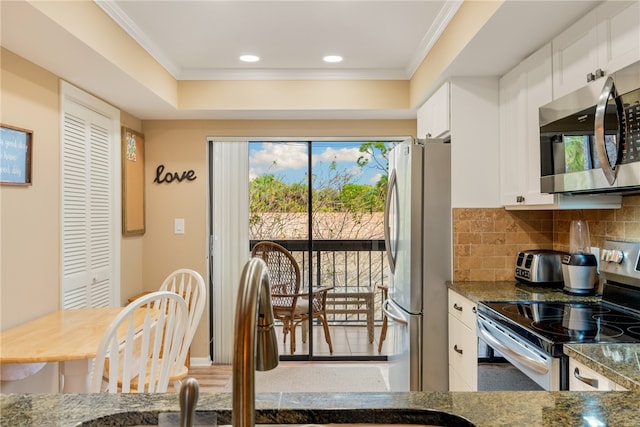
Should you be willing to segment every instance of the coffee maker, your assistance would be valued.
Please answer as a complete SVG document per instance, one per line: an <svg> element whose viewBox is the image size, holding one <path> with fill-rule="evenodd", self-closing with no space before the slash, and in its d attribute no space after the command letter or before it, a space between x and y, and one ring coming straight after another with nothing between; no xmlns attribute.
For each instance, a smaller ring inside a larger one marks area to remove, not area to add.
<svg viewBox="0 0 640 427"><path fill-rule="evenodd" d="M596 293L597 283L597 259L595 255L591 253L589 230L588 224L586 220L575 220L571 222L569 252L562 257L562 269L564 284L563 289L566 293L580 295L592 295Z"/></svg>

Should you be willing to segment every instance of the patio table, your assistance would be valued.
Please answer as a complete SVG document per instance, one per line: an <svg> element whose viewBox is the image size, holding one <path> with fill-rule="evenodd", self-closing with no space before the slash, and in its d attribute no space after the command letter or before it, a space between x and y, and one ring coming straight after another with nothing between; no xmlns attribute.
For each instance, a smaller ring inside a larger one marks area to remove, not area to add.
<svg viewBox="0 0 640 427"><path fill-rule="evenodd" d="M370 343L374 343L374 291L371 286L361 285L355 286L343 286L335 287L327 293L327 314L337 314L354 315L364 314L366 319L368 338Z"/></svg>

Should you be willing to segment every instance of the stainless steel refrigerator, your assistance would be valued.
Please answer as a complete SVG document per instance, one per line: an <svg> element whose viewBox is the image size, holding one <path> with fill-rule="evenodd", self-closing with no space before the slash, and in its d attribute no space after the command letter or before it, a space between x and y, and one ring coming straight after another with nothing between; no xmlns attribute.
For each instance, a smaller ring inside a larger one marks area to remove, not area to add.
<svg viewBox="0 0 640 427"><path fill-rule="evenodd" d="M385 210L385 242L390 268L389 295L382 307L388 318L392 349L388 352L390 384L392 391L448 391L447 318L447 292L446 281L451 279L451 234L451 201L450 144L441 140L412 141L408 140L396 146L390 153L388 191Z"/></svg>

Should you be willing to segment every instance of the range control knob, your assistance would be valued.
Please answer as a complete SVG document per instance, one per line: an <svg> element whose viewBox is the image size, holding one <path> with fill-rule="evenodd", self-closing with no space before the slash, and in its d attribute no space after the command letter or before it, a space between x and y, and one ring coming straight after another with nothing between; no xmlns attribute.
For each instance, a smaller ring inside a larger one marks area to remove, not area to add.
<svg viewBox="0 0 640 427"><path fill-rule="evenodd" d="M611 249L605 249L602 253L601 260L609 262L617 263L618 264L622 263L623 259L624 259L624 255L623 251L619 250Z"/></svg>

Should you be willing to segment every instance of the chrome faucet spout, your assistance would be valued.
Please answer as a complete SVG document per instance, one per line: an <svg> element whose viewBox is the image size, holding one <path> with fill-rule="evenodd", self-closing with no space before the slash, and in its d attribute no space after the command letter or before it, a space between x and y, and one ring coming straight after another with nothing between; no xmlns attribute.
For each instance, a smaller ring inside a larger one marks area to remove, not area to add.
<svg viewBox="0 0 640 427"><path fill-rule="evenodd" d="M232 399L233 397L232 424L237 427L255 427L255 370L269 370L275 368L278 364L278 352L267 267L263 260L253 257L245 266L242 273L238 295L235 316L235 325Z"/></svg>

